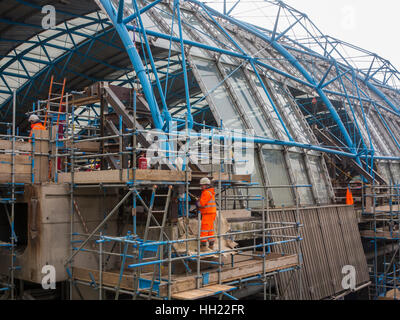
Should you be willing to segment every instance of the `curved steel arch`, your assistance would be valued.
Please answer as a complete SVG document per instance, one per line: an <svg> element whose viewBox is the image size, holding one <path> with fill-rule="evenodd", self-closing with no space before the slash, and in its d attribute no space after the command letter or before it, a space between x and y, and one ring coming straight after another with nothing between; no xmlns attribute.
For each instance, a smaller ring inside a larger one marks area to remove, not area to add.
<svg viewBox="0 0 400 320"><path fill-rule="evenodd" d="M394 66L388 61L375 54L368 51L336 39L334 44L330 41L331 37L324 35L307 16L307 15L287 5L281 1L269 1L264 1L284 9L290 10L295 22L283 32L279 34L276 33L279 15L279 10L273 31L258 27L245 23L241 26L248 26L249 29L258 30L262 33L265 31L272 35L271 41L274 42L281 38L292 28L297 24L307 31L308 37L303 40L307 40L307 44L311 46L310 43L318 44L323 51L323 55L290 38L285 36L285 38L306 51L302 53L309 54L330 63L333 61L337 64L351 70L357 79L352 82L359 81L367 86L368 89L382 100L390 108L387 108L380 104L372 97L370 98L372 103L376 102L379 107L400 117L400 112L399 107L395 105L387 95L377 87L385 88L399 94L399 90L395 88L387 87L388 82L391 77L398 81L400 80L400 74ZM341 52L335 43L344 46L348 46L366 55L371 59L369 68L367 73L362 68L358 68L357 64L353 64L350 58L346 59L345 51ZM304 19L310 22L320 36L314 36L302 21ZM339 63L332 53L336 52L344 62ZM374 76L379 73L383 73L384 81L381 81ZM386 127L392 139L397 145L397 141L390 129ZM294 49L282 43L282 46L287 49ZM358 93L358 99L361 105L363 100ZM374 68L375 64L382 64ZM296 17L295 14L300 14L300 17ZM372 149L372 158L374 153L374 149ZM327 75L329 71L325 74L324 79ZM325 40L325 43L319 39ZM321 80L320 86L324 80ZM368 98L370 95L366 95Z"/></svg>
<svg viewBox="0 0 400 320"><path fill-rule="evenodd" d="M385 87L390 90L400 93L400 88L392 88L387 86L389 80L394 74L400 86L400 72L387 60L369 51L322 33L319 29L307 15L297 10L281 1L273 1L267 0L265 1L277 6L281 6L300 15L312 25L314 29L318 31L319 35L318 37L312 36L310 32L303 23L299 19L299 24L308 32L310 36L307 40L319 45L324 52L324 57L335 60L340 63L333 55L335 51L342 59L346 65L348 67L355 71L358 71L364 75L364 79L359 75L356 76L364 83L377 95L395 112L400 116L400 106L395 106L385 94L380 90L369 80L374 80L376 84ZM338 49L338 45L345 46L364 54L370 57L371 61L369 69L367 73L363 72L355 63L351 63L344 52L342 52ZM376 78L375 75L380 72L384 72L384 78L387 81L382 81ZM371 76L370 74L373 69L373 65L378 62L382 64ZM293 39L289 38L287 39L311 52L311 50ZM325 43L324 43L318 39L324 39ZM386 77L387 73L392 74L388 77ZM319 55L316 51L314 53Z"/></svg>
<svg viewBox="0 0 400 320"><path fill-rule="evenodd" d="M123 11L124 1L120 0L118 8L114 6L115 1L107 0L95 0L98 4L109 17L113 25L118 27L116 29L124 45L123 50L126 50L143 87L156 128L162 129L164 125L164 120L160 112L150 80L145 72L142 60L131 39L130 31L142 32L141 29L126 25L138 16L133 14L125 18L123 16ZM325 91L312 76L309 70L301 64L294 54L290 51L290 47L280 42L282 34L277 34L275 38L268 35L270 31L254 26L248 24L222 14L208 7L206 8L214 15L222 18L253 34L272 45L283 57L295 67L306 80L302 82L315 90L324 102L343 135L351 153L356 157L360 157L349 133L337 112L327 96ZM362 78L365 73L357 74L359 80L368 85L368 81L375 83L370 85L380 92L382 96L376 93L385 102L391 102L385 100L386 95L379 90L375 85L379 86L377 80L372 75L364 82ZM326 57L317 52L313 52L310 48L303 47L305 51L319 58L323 58L328 61L337 60L326 52ZM263 67L263 64L244 54L235 53L237 57L248 60ZM58 61L66 56L63 54L37 73L42 74ZM140 10L140 14L160 2L160 0L156 0ZM340 63L342 65L356 71L360 71L350 64ZM31 81L27 81L24 85L17 89L19 91L26 87ZM203 6L204 4L195 0L188 1ZM58 34L42 41L48 41L60 35ZM168 35L164 35L173 42L178 39L173 39ZM18 61L18 56L14 57L14 61ZM64 33L68 30L60 30ZM223 50L215 49L223 53ZM294 43L297 41L290 39ZM298 46L303 46L299 42ZM371 92L376 92L372 88ZM393 113L398 113L393 109ZM286 73L285 76L291 76ZM185 40L185 44L189 42Z"/></svg>
<svg viewBox="0 0 400 320"><path fill-rule="evenodd" d="M195 0L188 0L188 1L198 5L202 5L206 7L209 12L226 20L255 35L267 42L271 44L271 46L286 58L304 77L308 81L324 102L343 135L350 150L350 152L356 155L356 148L352 140L339 116L336 110L328 98L312 77L308 72L291 53L287 50L279 43L268 36L262 33L257 29L234 18L225 15L211 8L206 6Z"/></svg>
<svg viewBox="0 0 400 320"><path fill-rule="evenodd" d="M80 48L87 44L88 39L96 40L113 30L112 25L108 23L107 19L101 19L100 17L97 19L91 17L90 22L77 26L68 29L56 28L59 32L42 40L28 40L23 43L32 43L32 45L15 55L0 67L0 75L10 75L11 77L29 79L15 90L17 94L23 90L28 86L32 86L33 81L34 81L50 68L63 59L69 54L76 52ZM47 43L50 41L63 36L71 32L76 32L76 31L86 27L102 23L106 24L111 29L102 29L91 35L81 33L76 35L86 36L86 39L77 44L74 43L73 48L69 48ZM25 70L26 75L16 74L10 74L5 71L9 66L18 61L23 66L22 60L43 64L44 66L32 76ZM45 46L49 46L59 50L63 50L64 52L52 60L42 60L25 57L28 54L34 49L39 47L43 49L47 55ZM0 110L10 103L12 96L11 96L0 105ZM2 93L12 95L12 91ZM2 77L3 80L7 86L6 80Z"/></svg>
<svg viewBox="0 0 400 320"><path fill-rule="evenodd" d="M286 5L280 1L275 2L267 1L276 5L283 6L301 15L293 25L280 34L273 33L272 37L260 28L254 26L243 22L223 14L211 8L196 0L187 1L205 8L213 15L221 18L255 35L268 43L288 61L305 79L303 83L315 90L327 108L344 138L345 143L350 151L357 159L360 164L359 159L362 153L358 153L357 148L334 106L323 89L322 82L318 83L311 74L290 51L286 46L279 41L291 27L298 23L305 27L300 20L304 18L311 22L306 15ZM129 36L128 30L157 36L172 41L179 41L183 39L176 39L171 36L160 34L145 30L143 26L139 28L126 25L138 16L133 14L125 18L123 17L124 1L120 0L116 3L118 10L114 7L111 0L96 0L103 9L109 16L115 26L118 26L117 30L127 50L134 67L136 71L140 73L139 78L146 92L145 94L150 106L153 118L157 121L158 117L160 124L155 126L159 128L162 126L162 119L155 98L154 93L149 85L149 80L146 76L143 65L138 53L134 50L133 43ZM398 110L385 95L367 79L363 79L356 68L348 63L340 63L332 56L331 52L325 51L324 56L310 49L297 44L309 53L326 60L333 61L354 71L357 71L356 75L358 79L364 83L387 104L394 113L398 115ZM133 5L140 14L160 2L159 0L151 2L139 11L136 4L135 0L132 0ZM224 51L217 48L213 49L199 43L195 43L189 40L184 40L184 44L190 44L223 53ZM226 53L236 55L241 58L257 64L262 65L259 61L255 60L251 57L232 52ZM328 42L328 36L321 37ZM314 36L312 41L319 42ZM375 83L379 81L373 78ZM315 27L319 33L319 28ZM289 39L295 43L293 39ZM322 47L322 43L318 44Z"/></svg>
<svg viewBox="0 0 400 320"><path fill-rule="evenodd" d="M136 73L142 86L144 94L148 103L153 119L155 128L162 130L164 123L150 82L147 76L145 68L127 29L126 25L127 21L122 20L124 1L120 0L119 8L117 12L110 0L95 0L99 5L107 14L114 25L126 49Z"/></svg>

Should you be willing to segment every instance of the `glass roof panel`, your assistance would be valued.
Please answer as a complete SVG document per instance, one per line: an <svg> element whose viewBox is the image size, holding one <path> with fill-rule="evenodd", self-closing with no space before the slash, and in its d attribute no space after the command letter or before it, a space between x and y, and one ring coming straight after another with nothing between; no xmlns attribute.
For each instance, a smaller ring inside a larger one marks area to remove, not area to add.
<svg viewBox="0 0 400 320"><path fill-rule="evenodd" d="M260 108L252 93L249 85L242 70L232 66L228 65L224 65L227 74L231 75L230 78L232 82L233 87L238 97L239 101L251 124L257 136L273 137L272 132L264 118L264 117Z"/></svg>
<svg viewBox="0 0 400 320"><path fill-rule="evenodd" d="M243 129L244 127L238 113L234 108L234 104L225 87L221 77L214 62L202 59L198 59L194 59L194 60L203 82L207 90L210 97L213 101L219 118L223 121L223 126L230 130Z"/></svg>

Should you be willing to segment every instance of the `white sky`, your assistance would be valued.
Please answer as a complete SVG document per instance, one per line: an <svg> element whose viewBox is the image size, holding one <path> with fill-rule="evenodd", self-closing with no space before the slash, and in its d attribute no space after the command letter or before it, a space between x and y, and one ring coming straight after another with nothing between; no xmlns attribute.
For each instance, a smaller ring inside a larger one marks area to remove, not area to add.
<svg viewBox="0 0 400 320"><path fill-rule="evenodd" d="M396 0L298 0L283 0L284 2L298 10L305 13L323 33L350 43L375 53L388 60L400 71L400 41L399 43L400 20L399 16L400 10L400 1ZM241 6L239 6L231 14L239 19L247 5L242 2L253 2L250 0L242 0ZM262 26L262 17L257 17L257 13L251 13L247 11L246 14L254 16L254 24L258 24ZM213 6L216 7L221 0L217 0ZM262 1L256 0L257 5L262 5ZM211 5L212 0L207 4Z"/></svg>
<svg viewBox="0 0 400 320"><path fill-rule="evenodd" d="M353 44L375 53L388 60L400 71L400 39L399 35L400 27L400 20L398 16L400 12L400 1L396 0L334 0L286 0L287 3L300 11L305 12L309 17L320 29L324 33Z"/></svg>

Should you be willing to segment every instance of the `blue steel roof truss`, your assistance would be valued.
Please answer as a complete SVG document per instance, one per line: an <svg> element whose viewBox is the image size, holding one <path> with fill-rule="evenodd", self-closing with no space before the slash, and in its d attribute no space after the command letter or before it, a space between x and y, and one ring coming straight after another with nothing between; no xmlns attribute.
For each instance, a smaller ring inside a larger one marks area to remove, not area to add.
<svg viewBox="0 0 400 320"><path fill-rule="evenodd" d="M23 104L34 99L44 88L44 84L52 73L61 78L67 73L94 81L115 81L122 85L132 85L139 79L150 107L155 126L160 129L165 128L164 123L172 118L170 112L174 115L180 114L184 109L183 100L187 110L186 115L190 120L192 116L208 110L208 106L195 106L205 99L192 92L198 84L193 80L189 82L188 74L191 70L186 58L185 46L189 45L221 55L229 56L249 64L259 78L259 70L267 70L278 73L316 93L323 102L331 118L336 124L336 131L348 148L346 152L350 153L356 158L373 156L374 152L371 135L365 113L365 104L371 104L377 113L388 133L388 136L400 151L398 141L384 118L389 113L399 116L399 107L386 93L387 89L399 95L399 73L390 62L374 54L323 34L306 15L279 1L265 1L279 8L273 26L273 30L257 27L237 20L228 15L238 6L239 1L222 14L195 0L186 1L191 5L199 8L198 13L219 32L220 37L215 37L186 22L182 12L187 10L187 6L182 6L181 1L175 0L171 6L171 11L166 12L164 8L158 8L171 16L172 23L169 35L145 28L141 15L151 9L159 7L161 1L152 1L141 7L136 0L131 1L133 11L125 17L124 9L128 1L99 0L110 19L105 18L98 12L93 16L71 16L71 18L85 19L85 23L74 26L65 21L62 27L58 25L53 35L42 39L39 34L24 43L32 45L18 53L15 49L6 56L11 59L0 67L0 78L4 83L5 89L0 90L0 94L6 94L10 96L0 104L0 111L4 118L10 110L3 110L9 104L14 87L8 83L13 79L20 79L23 84L16 89L18 93L25 90L23 97L19 97L19 103ZM287 60L299 73L292 74L268 64L260 57L254 57L235 41L225 29L221 20L238 26L247 32L267 43ZM97 42L118 49L130 57L133 68L116 66L91 54L93 46ZM89 61L117 71L122 75L117 79L110 79L92 76L72 69L69 65L72 58L79 55L81 64ZM163 59L153 56L148 36L168 40L170 44L168 56ZM183 29L192 28L203 37L210 37L219 47L184 39ZM344 48L349 48L370 59L366 67L357 67L351 57L346 57ZM339 97L348 105L349 115L342 106L340 111L331 103L331 95ZM177 79L184 80L184 92L170 92ZM36 63L43 67L32 76L26 63ZM306 31L307 37L298 38L291 36L296 28L302 28ZM52 40L67 36L71 44L64 46L56 44ZM316 71L319 62L326 62L330 65L321 75ZM17 61L22 70L16 73L6 69ZM360 108L363 118L361 124L354 115L354 108ZM28 53L37 48L43 52L40 58L35 58ZM131 32L139 34L139 49L134 45ZM305 55L313 67L305 68L300 54ZM92 35L81 31L90 26L98 26ZM122 47L116 46L113 40L117 34L123 43ZM64 51L59 56L53 57L49 50L54 49ZM368 136L368 143L361 133L360 127L364 128ZM22 25L24 23L6 20L2 22ZM172 105L167 104L168 99L180 100ZM171 50L173 42L181 51ZM41 26L28 25L41 31ZM281 120L284 129L288 132L285 122ZM74 38L82 37L85 39L77 42ZM104 36L111 34L111 38L104 40ZM57 64L65 60L61 68ZM335 88L342 88L341 92L336 92ZM11 39L3 39L0 41L14 41ZM36 80L42 78L42 82L38 84ZM175 67L180 67L181 71L177 72ZM29 6L24 0L19 2ZM321 118L314 121L320 124ZM347 83L352 83L350 90ZM310 147L303 144L304 149ZM158 104L162 106L160 111ZM293 140L289 134L289 140Z"/></svg>

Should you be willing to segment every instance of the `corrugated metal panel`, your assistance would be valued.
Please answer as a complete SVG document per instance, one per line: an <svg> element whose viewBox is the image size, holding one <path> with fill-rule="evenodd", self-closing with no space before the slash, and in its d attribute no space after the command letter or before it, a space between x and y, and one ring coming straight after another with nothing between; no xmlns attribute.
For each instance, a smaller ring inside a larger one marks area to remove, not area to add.
<svg viewBox="0 0 400 320"><path fill-rule="evenodd" d="M343 276L342 271L343 266L348 262L348 259L346 253L344 240L342 236L342 230L340 225L340 221L338 216L336 208L330 208L327 210L320 210L320 219L323 230L324 235L327 239L325 239L326 249L328 253L329 259L329 263L332 279L332 283L335 293L343 290L341 284ZM329 241L329 238L336 239L334 241ZM331 237L326 237L329 233Z"/></svg>
<svg viewBox="0 0 400 320"><path fill-rule="evenodd" d="M301 246L303 257L303 266L301 273L302 299L311 300L317 300L336 295L344 291L341 284L343 278L342 269L344 265L353 265L357 271L356 283L359 285L369 281L368 269L353 207L343 206L338 207L332 206L324 207L299 209L299 220L304 226L301 231L303 239ZM278 285L282 299L295 300L300 298L298 273L286 272L278 275ZM295 221L295 210L283 210L281 211L274 211L269 214L270 220L275 222L284 221ZM297 252L296 243L290 243L272 247L273 251L288 254ZM271 234L280 235L296 235L294 228L283 231L275 231ZM274 240L283 240L278 238Z"/></svg>
<svg viewBox="0 0 400 320"><path fill-rule="evenodd" d="M356 275L357 279L356 280L357 284L363 283L369 280L369 274L365 254L360 254L360 251L363 250L360 234L359 233L358 224L352 207L338 207L338 214L340 219L343 233L347 237L348 241L346 245L348 256L349 265L355 265L357 273Z"/></svg>
<svg viewBox="0 0 400 320"><path fill-rule="evenodd" d="M281 273L279 277L282 279L285 279L285 281L280 281L280 287L279 285L280 294L284 297L293 296L292 300L293 299L299 299L299 277L302 277L301 270L292 270L294 271L285 272ZM279 215L274 215L274 221L280 221L284 222L295 221L294 211L290 210L282 210ZM289 252L293 254L297 254L297 245L295 242L292 242L281 245L279 249L281 253ZM278 234L285 236L297 236L297 231L293 228L289 229L284 229L282 233L282 231L277 231ZM275 240L286 240L282 237Z"/></svg>
<svg viewBox="0 0 400 320"><path fill-rule="evenodd" d="M318 215L319 209L309 209L304 216L304 220L303 224L305 229L310 229L309 237L308 239L304 238L304 245L310 246L314 260L313 269L316 281L312 282L312 295L313 299L318 299L321 297L329 296L333 290L330 280L329 261L326 255L325 246Z"/></svg>

